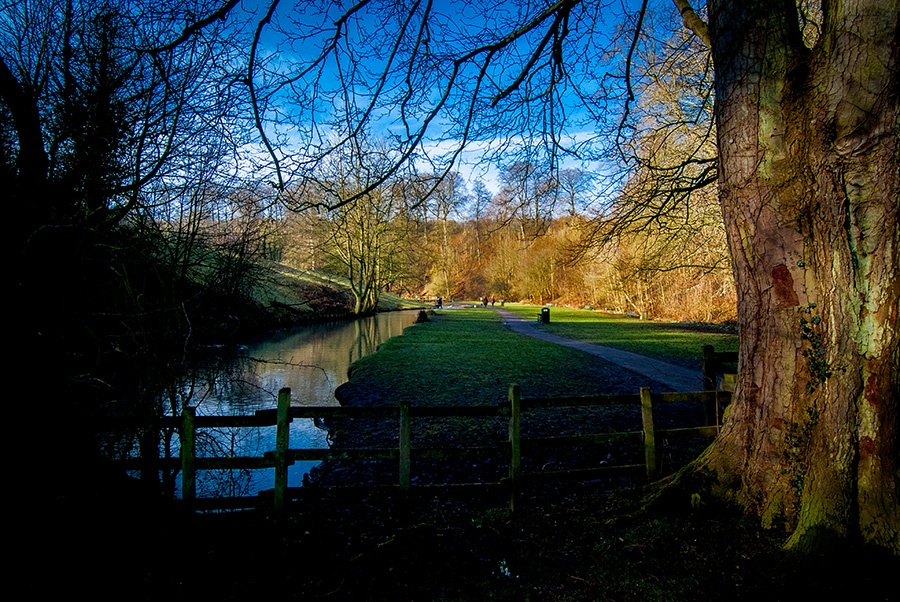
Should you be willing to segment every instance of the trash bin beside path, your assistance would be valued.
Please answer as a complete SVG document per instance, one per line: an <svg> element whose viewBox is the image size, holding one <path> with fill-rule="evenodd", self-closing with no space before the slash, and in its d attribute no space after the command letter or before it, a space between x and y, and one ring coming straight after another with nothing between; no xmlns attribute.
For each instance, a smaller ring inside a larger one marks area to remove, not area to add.
<svg viewBox="0 0 900 602"><path fill-rule="evenodd" d="M550 323L550 307L543 307L540 314L539 319L539 323L548 324Z"/></svg>

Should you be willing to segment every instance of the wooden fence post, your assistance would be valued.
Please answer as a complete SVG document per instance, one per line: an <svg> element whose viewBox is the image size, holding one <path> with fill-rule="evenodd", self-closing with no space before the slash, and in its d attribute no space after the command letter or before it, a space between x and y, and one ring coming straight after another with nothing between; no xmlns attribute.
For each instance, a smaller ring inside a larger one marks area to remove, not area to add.
<svg viewBox="0 0 900 602"><path fill-rule="evenodd" d="M713 345L704 345L702 362L703 388L704 391L715 391L717 388L717 376L718 368L715 351ZM714 400L709 400L705 402L705 416L706 426L717 426L718 418L717 402Z"/></svg>
<svg viewBox="0 0 900 602"><path fill-rule="evenodd" d="M646 471L648 479L651 480L656 476L656 459L655 438L650 388L640 388L640 394L644 441Z"/></svg>
<svg viewBox="0 0 900 602"><path fill-rule="evenodd" d="M190 505L196 498L196 486L195 449L196 431L195 422L196 408L185 406L182 412L182 421L180 433L180 445L182 469L182 499Z"/></svg>
<svg viewBox="0 0 900 602"><path fill-rule="evenodd" d="M521 425L521 403L520 388L518 384L511 384L509 388L508 396L511 410L509 423L510 465L509 469L510 489L509 507L511 511L515 511L521 485L521 437L520 433Z"/></svg>
<svg viewBox="0 0 900 602"><path fill-rule="evenodd" d="M703 391L710 391L716 389L716 364L714 347L711 345L704 345L702 351L702 358L701 362L703 382Z"/></svg>
<svg viewBox="0 0 900 602"><path fill-rule="evenodd" d="M410 410L410 403L408 399L404 399L400 401L400 422L399 445L399 485L401 490L409 490L411 482L411 433Z"/></svg>
<svg viewBox="0 0 900 602"><path fill-rule="evenodd" d="M275 475L274 498L273 502L275 519L279 520L283 515L285 504L285 499L288 480L288 468L287 453L289 445L290 420L289 416L290 398L290 388L282 388L278 394L277 407L276 438L274 455L275 461Z"/></svg>
<svg viewBox="0 0 900 602"><path fill-rule="evenodd" d="M716 429L716 434L719 435L721 428L720 420L719 418L721 414L720 410L719 395L719 391L716 391L715 395L714 406L714 416L715 420L714 422Z"/></svg>

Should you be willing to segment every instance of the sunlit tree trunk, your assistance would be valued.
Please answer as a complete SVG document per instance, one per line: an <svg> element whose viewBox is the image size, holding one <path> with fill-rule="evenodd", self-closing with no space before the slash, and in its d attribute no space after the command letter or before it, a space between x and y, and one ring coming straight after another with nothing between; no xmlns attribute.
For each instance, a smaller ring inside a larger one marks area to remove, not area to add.
<svg viewBox="0 0 900 602"><path fill-rule="evenodd" d="M710 33L715 64L721 199L737 283L741 342L738 387L721 435L694 467L713 471L716 491L733 497L767 526L783 525L791 534L786 547L801 550L817 548L830 539L860 538L900 553L900 513L898 509L898 406L900 270L898 215L900 180L898 173L898 1L870 0L825 3L822 36L811 52L802 44L793 8L781 0L710 2Z"/></svg>

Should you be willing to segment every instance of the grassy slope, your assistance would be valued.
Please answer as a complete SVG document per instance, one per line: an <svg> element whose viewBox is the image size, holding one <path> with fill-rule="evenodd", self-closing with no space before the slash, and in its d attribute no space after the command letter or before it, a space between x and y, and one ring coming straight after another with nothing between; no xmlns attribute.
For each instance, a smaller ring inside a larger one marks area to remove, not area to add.
<svg viewBox="0 0 900 602"><path fill-rule="evenodd" d="M352 297L351 289L348 281L338 276L296 268L273 262L264 262L261 266L261 272L258 285L253 292L254 300L264 307L278 305L289 307L299 315L307 314L311 318L321 311L313 297L322 296L328 293L335 298L343 297L349 302ZM378 305L379 311L386 311L415 308L425 308L426 304L413 300L405 299L390 293L382 293ZM350 312L348 306L344 312Z"/></svg>

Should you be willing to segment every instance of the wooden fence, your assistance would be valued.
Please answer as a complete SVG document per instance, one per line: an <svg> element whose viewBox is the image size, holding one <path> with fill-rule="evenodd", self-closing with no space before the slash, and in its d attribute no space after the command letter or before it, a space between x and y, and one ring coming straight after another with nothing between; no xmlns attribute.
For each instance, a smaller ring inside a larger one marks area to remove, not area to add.
<svg viewBox="0 0 900 602"><path fill-rule="evenodd" d="M643 387L637 395L591 396L560 398L522 398L519 385L510 385L506 402L491 406L414 407L406 400L395 407L360 408L333 406L291 406L290 388L279 391L276 409L259 411L249 416L197 416L194 407L185 408L180 419L166 418L159 424L172 428L177 426L180 438L180 458L146 461L133 459L127 463L129 468L157 470L162 467L180 469L182 477L182 498L187 505L198 511L272 507L275 516L281 516L290 503L301 497L308 488L288 487L288 467L298 461L357 460L387 460L397 462L398 480L390 487L404 492L419 488L460 487L455 485L412 485L411 459L414 451L417 457L446 459L472 453L500 453L508 458L508 476L499 482L465 484L470 487L497 488L508 491L510 508L515 510L524 483L529 480L548 477L597 478L623 471L641 470L649 480L657 476L657 436L672 439L697 436L714 437L718 432L721 414L731 397L731 390L716 388L714 384L726 363L736 360L736 354L715 352L709 345L704 350L703 372L706 391L682 393L653 393ZM638 431L530 438L522 438L522 424L529 411L539 408L564 408L617 405L640 405L642 429ZM289 433L292 419L379 418L398 421L399 438L397 447L377 448L291 448ZM509 425L508 441L501 447L412 448L412 417L436 417L507 418ZM639 464L594 467L545 473L525 473L522 468L523 445L530 450L611 442L635 444L643 449L643 462ZM275 449L261 456L243 457L198 457L196 451L197 432L203 429L276 426ZM274 489L262 492L257 496L198 498L196 488L198 470L275 469ZM686 428L660 429L654 426L653 408L659 404L702 402L705 408L705 424ZM729 383L729 372L725 372L724 382Z"/></svg>
<svg viewBox="0 0 900 602"><path fill-rule="evenodd" d="M720 390L733 393L735 388L738 356L738 352L716 352L713 345L705 345L702 350L701 368L703 380L703 389L707 391ZM708 425L717 419L716 408L711 405L707 404L706 409L706 420Z"/></svg>
<svg viewBox="0 0 900 602"><path fill-rule="evenodd" d="M720 389L733 392L735 383L735 376L738 358L738 352L716 352L714 346L705 344L701 361L701 367L703 378L703 387L705 391ZM723 376L719 383L719 375Z"/></svg>
<svg viewBox="0 0 900 602"><path fill-rule="evenodd" d="M515 509L523 484L530 479L564 476L568 478L597 478L623 471L642 470L650 480L657 475L657 439L696 436L714 437L718 432L718 423L675 429L660 429L654 426L653 407L662 403L699 402L715 407L717 417L731 396L723 391L654 394L645 388L637 395L554 398L522 398L518 385L510 385L508 402L495 406L441 407L411 407L407 401L396 407L364 408L290 406L290 389L283 389L279 392L277 409L259 411L253 416L196 416L193 407L183 411L180 430L181 445L182 499L195 510L219 510L271 506L277 516L304 493L304 488L288 487L288 467L296 461L357 460L390 460L398 463L398 481L393 487L401 491L442 485L412 486L411 456L448 459L460 455L482 452L508 454L509 476L498 483L475 483L468 486L508 489L510 508ZM522 424L529 411L538 408L559 409L614 404L640 404L642 428L638 431L531 438L522 438ZM399 442L396 448L290 448L289 429L291 421L296 418L342 418L376 417L398 421ZM489 418L506 417L509 423L508 442L502 447L464 447L449 449L429 449L411 448L412 417L474 417ZM643 448L643 463L537 473L522 473L522 447L531 450L613 442L631 444ZM197 457L195 443L199 429L270 426L276 427L275 449L259 457ZM196 496L197 472L203 470L244 469L275 469L275 488L257 496L200 498Z"/></svg>

